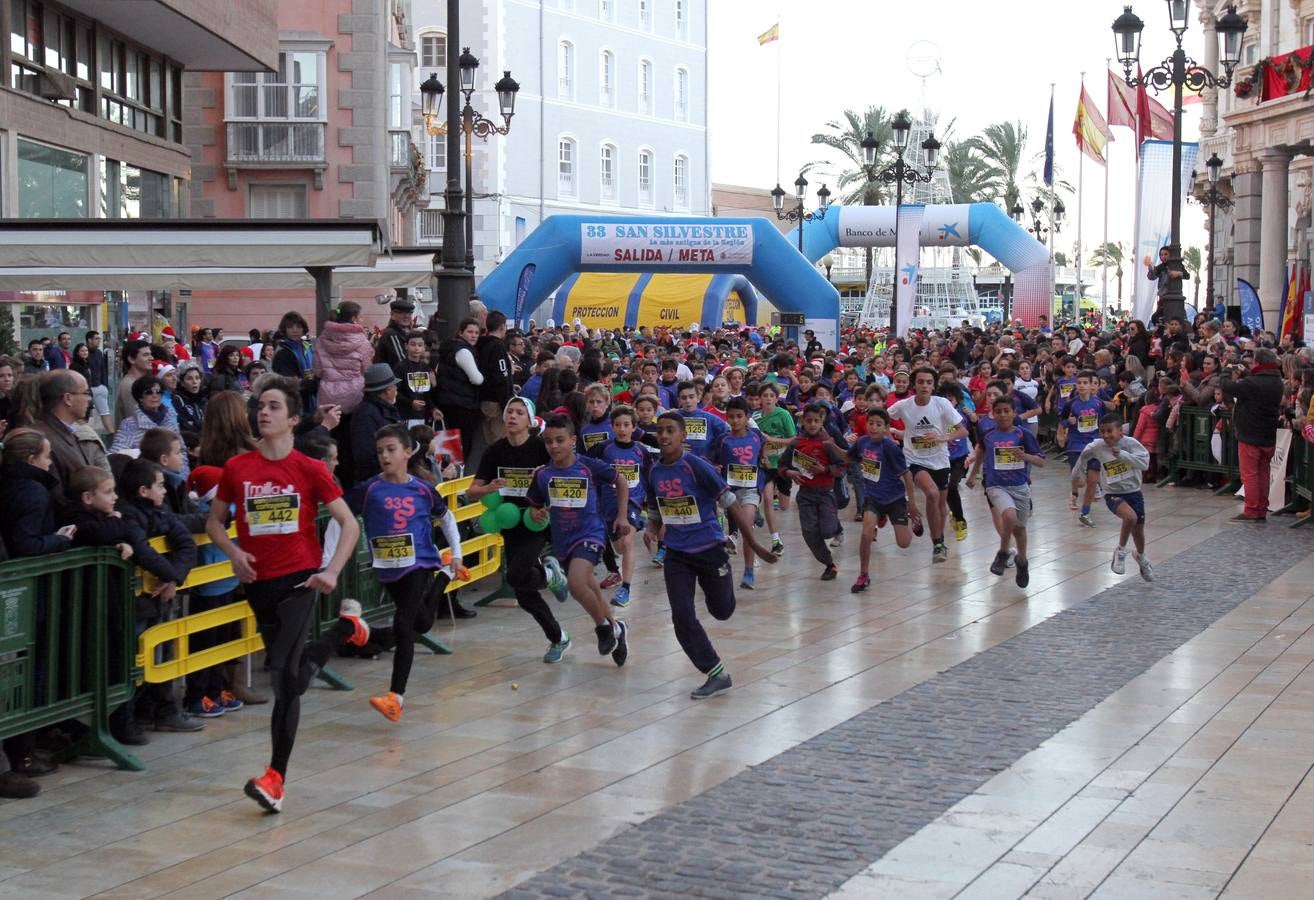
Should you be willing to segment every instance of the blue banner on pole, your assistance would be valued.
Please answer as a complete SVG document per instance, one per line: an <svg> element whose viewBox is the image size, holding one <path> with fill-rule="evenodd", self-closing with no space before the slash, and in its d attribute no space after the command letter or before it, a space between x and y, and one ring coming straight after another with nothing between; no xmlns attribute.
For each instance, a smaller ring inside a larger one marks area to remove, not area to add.
<svg viewBox="0 0 1314 900"><path fill-rule="evenodd" d="M523 318L526 312L524 308L530 284L536 268L536 263L527 263L519 275L513 312L513 321L518 328L524 326Z"/></svg>
<svg viewBox="0 0 1314 900"><path fill-rule="evenodd" d="M1264 318L1259 296L1255 288L1247 280L1238 278L1237 280L1242 322L1254 333L1264 329Z"/></svg>
<svg viewBox="0 0 1314 900"><path fill-rule="evenodd" d="M1044 154L1043 183L1047 186L1052 187L1054 182L1054 98L1051 94Z"/></svg>

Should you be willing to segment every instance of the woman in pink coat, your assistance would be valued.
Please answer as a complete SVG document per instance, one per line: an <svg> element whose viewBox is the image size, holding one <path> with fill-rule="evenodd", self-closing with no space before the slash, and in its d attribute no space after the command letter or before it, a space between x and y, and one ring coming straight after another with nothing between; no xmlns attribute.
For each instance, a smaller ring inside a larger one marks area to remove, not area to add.
<svg viewBox="0 0 1314 900"><path fill-rule="evenodd" d="M313 369L318 378L318 402L321 407L332 404L340 405L344 414L349 414L360 404L364 395L364 373L373 361L373 349L364 328L359 322L361 307L354 301L342 301L337 308L334 320L326 324L315 345L314 351Z"/></svg>

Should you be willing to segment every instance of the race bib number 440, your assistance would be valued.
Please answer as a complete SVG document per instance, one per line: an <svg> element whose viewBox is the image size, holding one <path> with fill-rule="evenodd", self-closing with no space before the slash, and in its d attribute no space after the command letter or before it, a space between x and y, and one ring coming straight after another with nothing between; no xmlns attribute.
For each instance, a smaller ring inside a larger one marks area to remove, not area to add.
<svg viewBox="0 0 1314 900"><path fill-rule="evenodd" d="M244 509L248 533L252 535L268 535L295 534L299 529L300 498L298 493L284 494L247 498L244 503Z"/></svg>
<svg viewBox="0 0 1314 900"><path fill-rule="evenodd" d="M681 496L679 497L658 497L658 503L659 511L665 524L670 525L696 525L701 522L696 502L692 496Z"/></svg>
<svg viewBox="0 0 1314 900"><path fill-rule="evenodd" d="M583 508L587 505L588 487L587 480L583 478L563 477L552 477L549 482L549 500L551 506L565 508Z"/></svg>

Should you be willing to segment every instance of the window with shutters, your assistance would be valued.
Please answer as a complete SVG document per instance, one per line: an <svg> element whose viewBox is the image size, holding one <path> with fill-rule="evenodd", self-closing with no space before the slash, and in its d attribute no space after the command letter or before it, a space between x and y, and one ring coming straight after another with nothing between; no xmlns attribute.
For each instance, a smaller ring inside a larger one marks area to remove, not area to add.
<svg viewBox="0 0 1314 900"><path fill-rule="evenodd" d="M683 68L677 68L675 75L675 101L674 108L676 121L687 122L689 118L689 72Z"/></svg>
<svg viewBox="0 0 1314 900"><path fill-rule="evenodd" d="M564 137L559 140L558 171L559 176L558 189L559 196L566 197L572 197L576 195L576 142L570 138Z"/></svg>
<svg viewBox="0 0 1314 900"><path fill-rule="evenodd" d="M326 50L287 47L280 53L278 73L237 72L226 75L228 91L226 107L227 158L229 162L315 162L324 160Z"/></svg>
<svg viewBox="0 0 1314 900"><path fill-rule="evenodd" d="M431 193L441 193L443 189L441 173L445 173L446 165L446 135L427 135L427 162L428 168L432 174L428 181Z"/></svg>
<svg viewBox="0 0 1314 900"><path fill-rule="evenodd" d="M444 79L447 62L447 39L445 34L440 32L426 32L420 35L420 62L421 68L434 70L439 72L440 81Z"/></svg>
<svg viewBox="0 0 1314 900"><path fill-rule="evenodd" d="M248 217L256 219L294 219L307 217L307 190L305 185L273 185L251 184L249 189Z"/></svg>
<svg viewBox="0 0 1314 900"><path fill-rule="evenodd" d="M638 113L646 115L651 115L653 111L653 67L651 61L644 59L639 62L638 81Z"/></svg>
<svg viewBox="0 0 1314 900"><path fill-rule="evenodd" d="M611 108L614 104L615 64L615 54L605 49L600 55L599 68L599 102L601 106Z"/></svg>
<svg viewBox="0 0 1314 900"><path fill-rule="evenodd" d="M618 197L616 172L617 156L617 150L614 144L608 142L601 145L599 163L600 183L600 201L606 203L616 203Z"/></svg>
<svg viewBox="0 0 1314 900"><path fill-rule="evenodd" d="M558 55L558 98L569 100L574 99L574 69L575 61L574 57L575 51L574 45L568 41L560 41Z"/></svg>
<svg viewBox="0 0 1314 900"><path fill-rule="evenodd" d="M689 209L689 193L688 174L689 162L687 157L683 155L677 155L674 160L674 176L673 183L674 187L673 198L675 208L685 210Z"/></svg>
<svg viewBox="0 0 1314 900"><path fill-rule="evenodd" d="M641 206L652 206L654 201L653 188L653 164L654 156L652 151L647 148L640 150L638 158L638 199Z"/></svg>

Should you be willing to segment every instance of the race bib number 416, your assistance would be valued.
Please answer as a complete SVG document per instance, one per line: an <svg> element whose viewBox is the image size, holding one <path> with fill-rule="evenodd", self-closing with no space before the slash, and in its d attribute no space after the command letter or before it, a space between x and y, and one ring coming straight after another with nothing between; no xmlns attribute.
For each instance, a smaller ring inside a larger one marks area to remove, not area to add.
<svg viewBox="0 0 1314 900"><path fill-rule="evenodd" d="M300 497L298 493L246 498L244 508L248 533L252 535L266 535L295 534L299 528Z"/></svg>

